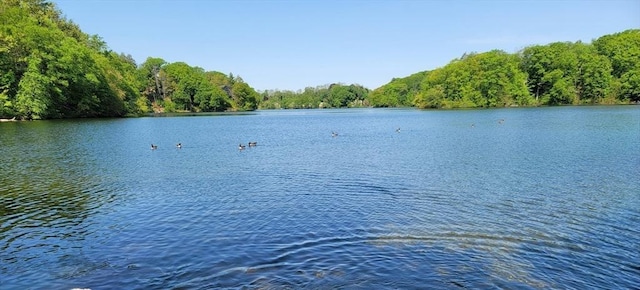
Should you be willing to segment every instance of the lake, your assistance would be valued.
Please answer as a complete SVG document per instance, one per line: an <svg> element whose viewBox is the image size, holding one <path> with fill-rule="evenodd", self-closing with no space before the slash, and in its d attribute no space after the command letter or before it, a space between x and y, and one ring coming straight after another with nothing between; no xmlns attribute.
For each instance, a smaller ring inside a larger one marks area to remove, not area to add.
<svg viewBox="0 0 640 290"><path fill-rule="evenodd" d="M0 283L3 289L214 289L223 288L296 289L519 288L541 289L638 288L640 277L640 106L599 106L437 111L402 109L286 110L200 116L38 121L0 123ZM239 150L237 145L257 141L257 146Z"/></svg>

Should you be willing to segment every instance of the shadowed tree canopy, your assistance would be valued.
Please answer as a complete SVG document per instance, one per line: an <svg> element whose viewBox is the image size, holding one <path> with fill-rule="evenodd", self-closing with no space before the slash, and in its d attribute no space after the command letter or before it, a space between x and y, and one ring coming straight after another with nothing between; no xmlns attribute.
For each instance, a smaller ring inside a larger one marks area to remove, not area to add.
<svg viewBox="0 0 640 290"><path fill-rule="evenodd" d="M73 23L63 18L55 6L47 1L32 0L28 1L0 0L0 74L0 116L30 119L49 118L110 116L124 116L128 110L136 111L136 101L139 95L135 82L135 64L132 66L128 59L110 51L99 37L86 35Z"/></svg>
<svg viewBox="0 0 640 290"><path fill-rule="evenodd" d="M203 111L252 110L257 108L259 95L238 77L231 79L222 73L206 72L201 68L189 66L185 63L168 63L160 58L148 58L139 68L131 56L112 52L100 36L84 34L73 22L64 18L61 13L52 2L40 0L0 0L0 118L38 119L80 117L112 117L143 114L152 111Z"/></svg>

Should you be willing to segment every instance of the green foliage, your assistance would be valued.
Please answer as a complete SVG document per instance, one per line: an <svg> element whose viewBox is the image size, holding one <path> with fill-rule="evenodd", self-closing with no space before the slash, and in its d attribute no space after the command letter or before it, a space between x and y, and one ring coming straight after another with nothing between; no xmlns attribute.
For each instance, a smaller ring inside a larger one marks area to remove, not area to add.
<svg viewBox="0 0 640 290"><path fill-rule="evenodd" d="M410 106L414 103L414 99L421 91L421 83L429 72L426 71L422 72L416 73L404 78L395 78L389 83L372 91L369 97L370 104L375 107L393 107Z"/></svg>
<svg viewBox="0 0 640 290"><path fill-rule="evenodd" d="M636 103L640 102L640 64L632 70L626 72L620 77L621 83L621 92L620 97L623 99L627 99L631 101Z"/></svg>
<svg viewBox="0 0 640 290"><path fill-rule="evenodd" d="M308 87L303 91L294 92L292 91L267 91L262 94L262 100L260 107L264 109L279 109L283 108L290 109L327 108L354 107L369 106L368 100L369 90L359 85L353 84L349 85L339 84L332 84L330 85L318 86L314 88Z"/></svg>
<svg viewBox="0 0 640 290"><path fill-rule="evenodd" d="M150 105L149 107L148 100L144 97L141 96L137 98L135 103L135 107L128 110L131 113L137 115L143 115L148 113L151 112Z"/></svg>
<svg viewBox="0 0 640 290"><path fill-rule="evenodd" d="M421 108L449 108L472 107L490 107L520 105L526 105L530 103L530 99L526 85L526 75L518 68L519 60L517 56L508 54L502 51L496 50L479 54L466 54L460 59L454 60L445 67L426 73L421 85L421 91L413 100L414 104Z"/></svg>
<svg viewBox="0 0 640 290"><path fill-rule="evenodd" d="M292 108L385 107L415 106L422 108L493 107L513 106L640 102L640 30L634 29L600 37L591 44L563 42L531 46L514 55L497 50L481 53L466 54L443 67L398 78L372 91L359 85L334 84L307 88L298 92L273 90L258 93L240 77L191 66L183 62L168 63L161 58L148 57L139 67L131 56L112 52L100 36L84 34L77 25L65 18L52 2L41 0L0 0L0 118L23 118L27 119L139 115L155 112L189 111L193 112Z"/></svg>
<svg viewBox="0 0 640 290"><path fill-rule="evenodd" d="M172 113L177 111L176 108L176 104L170 99L172 98L166 98L162 100L160 105L164 108L164 111L162 112L168 113Z"/></svg>
<svg viewBox="0 0 640 290"><path fill-rule="evenodd" d="M51 102L51 99L49 95L48 87L50 84L50 79L39 71L42 60L36 55L32 56L29 61L28 68L21 79L18 86L19 90L16 99L17 114L28 119L39 118L46 114Z"/></svg>
<svg viewBox="0 0 640 290"><path fill-rule="evenodd" d="M202 102L203 111L222 111L226 110L231 107L230 102L229 96L224 88L228 88L227 84L229 81L226 75L222 73L213 71L215 72L206 72L205 76L207 80L206 84L204 85L205 89L208 93L204 95ZM208 100L205 99L208 95Z"/></svg>
<svg viewBox="0 0 640 290"><path fill-rule="evenodd" d="M118 60L109 60L105 44L99 45L98 37L90 37L80 32L76 25L62 18L54 5L49 2L33 0L29 1L20 1L2 0L0 4L0 37L0 89L3 95L2 117L39 118L87 117L96 116L119 116L125 113L125 94L119 94L118 88L131 87L121 83L120 79L111 77L117 69L113 69ZM129 90L135 99L137 90Z"/></svg>
<svg viewBox="0 0 640 290"><path fill-rule="evenodd" d="M238 77L234 82L231 89L232 95L232 105L235 110L248 111L257 109L258 105L258 101L259 97L256 91Z"/></svg>
<svg viewBox="0 0 640 290"><path fill-rule="evenodd" d="M422 108L494 107L514 106L611 103L616 102L640 102L640 68L640 30L635 29L601 37L592 45L579 42L558 42L545 45L536 45L528 47L516 54L509 54L499 51L466 54L443 67L431 71L418 73L406 78L396 79L372 92L369 100L372 105L381 107L409 105L406 100L411 100L413 105ZM414 78L420 80L421 85L416 90Z"/></svg>
<svg viewBox="0 0 640 290"><path fill-rule="evenodd" d="M329 89L329 95L327 101L332 107L340 108L341 107L346 107L349 102L353 101L356 97L354 93L349 88L345 86L338 85L332 84Z"/></svg>
<svg viewBox="0 0 640 290"><path fill-rule="evenodd" d="M140 89L142 95L150 101L157 112L171 112L180 111L201 112L233 110L238 111L245 111L258 109L259 94L238 76L234 77L233 74L226 75L220 72L208 71L198 67L193 67L183 62L168 63L160 58L148 58L138 69L137 75L140 83L144 85Z"/></svg>
<svg viewBox="0 0 640 290"><path fill-rule="evenodd" d="M617 97L620 101L640 102L640 80L638 80L640 72L640 29L632 29L617 33L603 36L595 40L593 44L599 53L605 57L610 61L612 69L613 83L619 86Z"/></svg>
<svg viewBox="0 0 640 290"><path fill-rule="evenodd" d="M612 79L611 74L612 68L608 59L600 54L593 46L581 43L558 42L543 46L534 46L523 49L521 68L529 74L530 93L542 104L553 105L587 103L597 103L609 93Z"/></svg>
<svg viewBox="0 0 640 290"><path fill-rule="evenodd" d="M167 63L163 59L148 57L145 62L138 67L136 75L139 86L138 89L141 93L141 95L147 98L153 105L157 105L158 101L163 99L165 95L165 87L163 86L165 74L161 70Z"/></svg>
<svg viewBox="0 0 640 290"><path fill-rule="evenodd" d="M593 44L599 53L607 57L610 61L613 69L612 73L614 77L619 78L625 73L634 69L637 67L640 61L640 29L631 29L622 32L603 36L594 41Z"/></svg>
<svg viewBox="0 0 640 290"><path fill-rule="evenodd" d="M185 63L181 62L177 62L166 65L163 70L166 74L167 81L162 83L166 88L167 96L175 103L178 110L185 111L193 111L194 109L195 95L199 88L201 83L205 81L204 72L201 68L192 67Z"/></svg>
<svg viewBox="0 0 640 290"><path fill-rule="evenodd" d="M575 95L575 91L574 89L565 78L563 78L561 70L555 70L549 75L551 80L552 86L548 93L544 94L544 99L547 104L551 105L570 104L574 102Z"/></svg>

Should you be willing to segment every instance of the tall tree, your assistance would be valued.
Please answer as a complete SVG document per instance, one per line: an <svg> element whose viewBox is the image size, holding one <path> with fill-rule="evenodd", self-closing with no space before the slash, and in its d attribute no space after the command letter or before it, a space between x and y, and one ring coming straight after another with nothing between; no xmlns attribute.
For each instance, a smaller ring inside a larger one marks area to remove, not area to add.
<svg viewBox="0 0 640 290"><path fill-rule="evenodd" d="M155 103L164 98L165 94L162 93L165 91L164 80L161 76L162 69L167 63L164 59L160 58L149 57L138 67L138 80L141 85L139 89L142 93L142 95L147 97L149 101Z"/></svg>
<svg viewBox="0 0 640 290"><path fill-rule="evenodd" d="M539 45L526 48L521 52L522 58L521 67L529 76L529 90L541 104L549 104L553 105L566 104L591 103L597 102L608 94L611 86L611 65L608 59L600 55L591 45L578 42L574 43L566 42L558 42L547 45Z"/></svg>
<svg viewBox="0 0 640 290"><path fill-rule="evenodd" d="M257 92L246 83L239 77L236 77L233 82L231 89L232 94L233 108L236 110L244 111L248 111L257 109L258 105L259 96Z"/></svg>

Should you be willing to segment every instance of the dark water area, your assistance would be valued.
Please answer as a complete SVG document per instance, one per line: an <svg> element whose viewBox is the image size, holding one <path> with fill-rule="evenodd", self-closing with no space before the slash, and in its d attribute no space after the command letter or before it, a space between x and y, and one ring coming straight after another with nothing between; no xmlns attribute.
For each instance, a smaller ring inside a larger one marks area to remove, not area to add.
<svg viewBox="0 0 640 290"><path fill-rule="evenodd" d="M301 289L460 289L513 288L524 289L627 289L640 288L640 106L566 107L445 111L378 109L259 111L254 114L91 120L70 120L0 123L0 289L216 289L220 288ZM259 145L239 150L237 145L255 141Z"/></svg>

